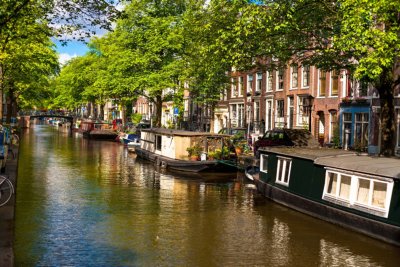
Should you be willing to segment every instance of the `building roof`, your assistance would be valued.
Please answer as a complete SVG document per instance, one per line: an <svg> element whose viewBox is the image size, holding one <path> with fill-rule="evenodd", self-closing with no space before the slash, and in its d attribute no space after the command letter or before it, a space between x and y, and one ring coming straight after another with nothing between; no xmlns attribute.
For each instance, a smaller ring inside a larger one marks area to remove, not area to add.
<svg viewBox="0 0 400 267"><path fill-rule="evenodd" d="M326 157L318 158L314 161L316 165L317 164L322 165L329 167L358 172L364 173L376 176L385 177L395 178L400 179L400 159L394 158L377 157L354 155L341 155L343 156Z"/></svg>
<svg viewBox="0 0 400 267"><path fill-rule="evenodd" d="M320 148L298 147L268 147L263 151L269 151L284 156L302 158L312 160L315 164L347 171L362 173L374 176L387 177L400 179L400 159L396 158L379 157L375 157L363 155L358 155L357 153L336 149Z"/></svg>

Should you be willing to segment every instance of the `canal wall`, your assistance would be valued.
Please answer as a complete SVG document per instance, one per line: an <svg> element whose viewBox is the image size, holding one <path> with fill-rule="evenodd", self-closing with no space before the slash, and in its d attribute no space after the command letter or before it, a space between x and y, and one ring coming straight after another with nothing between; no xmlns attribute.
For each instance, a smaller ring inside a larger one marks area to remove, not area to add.
<svg viewBox="0 0 400 267"><path fill-rule="evenodd" d="M5 267L14 266L14 253L13 249L14 237L15 201L15 191L8 203L0 207L0 266ZM14 186L14 190L16 191L16 185L18 165L18 148L14 147L9 153L6 165L6 170L4 174L2 174L10 179Z"/></svg>

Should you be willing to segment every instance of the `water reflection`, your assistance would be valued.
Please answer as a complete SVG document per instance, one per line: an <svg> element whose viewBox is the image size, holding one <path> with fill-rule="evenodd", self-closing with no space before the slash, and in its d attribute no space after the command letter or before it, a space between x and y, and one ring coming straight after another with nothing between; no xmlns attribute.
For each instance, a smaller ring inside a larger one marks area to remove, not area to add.
<svg viewBox="0 0 400 267"><path fill-rule="evenodd" d="M247 185L241 174L215 175L188 175L166 172L130 154L120 145L110 142L99 142L83 139L78 135L69 136L47 126L38 126L25 134L21 144L17 199L15 252L17 266L31 265L44 266L79 266L83 265L102 266L341 266L396 266L399 249L296 212L268 201L258 195L253 187Z"/></svg>

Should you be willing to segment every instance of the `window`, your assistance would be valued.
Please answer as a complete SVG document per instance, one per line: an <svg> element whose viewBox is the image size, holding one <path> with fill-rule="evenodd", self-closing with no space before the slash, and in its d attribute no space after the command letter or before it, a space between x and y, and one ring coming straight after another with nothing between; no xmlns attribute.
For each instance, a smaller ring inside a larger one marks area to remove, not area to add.
<svg viewBox="0 0 400 267"><path fill-rule="evenodd" d="M268 171L268 155L263 154L261 155L260 156L260 171L263 172L267 173Z"/></svg>
<svg viewBox="0 0 400 267"><path fill-rule="evenodd" d="M272 84L273 80L272 71L267 71L266 76L267 76L266 89L267 92L271 92L272 90Z"/></svg>
<svg viewBox="0 0 400 267"><path fill-rule="evenodd" d="M162 145L162 136L160 135L156 135L156 150L157 150L161 151Z"/></svg>
<svg viewBox="0 0 400 267"><path fill-rule="evenodd" d="M328 196L349 202L350 200L350 194L351 176L335 172L327 171L326 174L326 187L325 192Z"/></svg>
<svg viewBox="0 0 400 267"><path fill-rule="evenodd" d="M251 93L252 91L253 75L248 75L247 89L247 93Z"/></svg>
<svg viewBox="0 0 400 267"><path fill-rule="evenodd" d="M243 78L244 77L239 77L239 81L238 86L239 87L238 90L239 96L242 96L244 92L244 88L243 83L244 85Z"/></svg>
<svg viewBox="0 0 400 267"><path fill-rule="evenodd" d="M277 100L277 117L280 118L284 117L284 100Z"/></svg>
<svg viewBox="0 0 400 267"><path fill-rule="evenodd" d="M238 127L243 127L244 125L244 104L238 104Z"/></svg>
<svg viewBox="0 0 400 267"><path fill-rule="evenodd" d="M256 90L257 92L261 92L262 84L262 73L257 73L257 77Z"/></svg>
<svg viewBox="0 0 400 267"><path fill-rule="evenodd" d="M297 113L298 113L297 119L297 123L299 126L304 125L308 125L309 121L310 108L309 103L308 96L299 96L298 99L298 109Z"/></svg>
<svg viewBox="0 0 400 267"><path fill-rule="evenodd" d="M302 71L302 86L305 87L309 87L310 83L310 66L306 65L307 66L303 66Z"/></svg>
<svg viewBox="0 0 400 267"><path fill-rule="evenodd" d="M336 137L337 133L337 112L336 110L332 110L329 112L330 116L330 123L329 138L329 142L333 142L333 139Z"/></svg>
<svg viewBox="0 0 400 267"><path fill-rule="evenodd" d="M338 96L339 79L340 71L338 70L333 70L331 73L331 96Z"/></svg>
<svg viewBox="0 0 400 267"><path fill-rule="evenodd" d="M298 66L296 65L292 65L291 68L291 88L297 88L298 86Z"/></svg>
<svg viewBox="0 0 400 267"><path fill-rule="evenodd" d="M237 97L238 95L237 80L237 78L232 78L232 82L231 91L232 92L231 97Z"/></svg>
<svg viewBox="0 0 400 267"><path fill-rule="evenodd" d="M346 143L348 145L350 145L351 138L352 134L352 113L343 113L343 129L342 134L343 146L346 147ZM346 131L348 131L350 133L348 137L349 137L349 140L346 139Z"/></svg>
<svg viewBox="0 0 400 267"><path fill-rule="evenodd" d="M321 98L321 96L325 96L326 92L326 72L320 70L319 73L319 79L318 90L318 94Z"/></svg>
<svg viewBox="0 0 400 267"><path fill-rule="evenodd" d="M387 217L389 209L391 196L393 188L393 180L387 179L382 180L360 176L356 174L352 175L335 170L331 170L327 169L326 172L325 185L324 190L323 199L340 205L345 206L382 217Z"/></svg>
<svg viewBox="0 0 400 267"><path fill-rule="evenodd" d="M277 70L277 87L276 85L277 90L283 90L284 88L284 70L285 69L281 68Z"/></svg>
<svg viewBox="0 0 400 267"><path fill-rule="evenodd" d="M231 114L232 119L237 119L237 105L231 105L231 113L232 115Z"/></svg>
<svg viewBox="0 0 400 267"><path fill-rule="evenodd" d="M290 177L290 174L292 161L290 158L278 157L276 180L276 183L282 184L283 185L288 186Z"/></svg>
<svg viewBox="0 0 400 267"><path fill-rule="evenodd" d="M390 199L392 188L391 189L392 184L384 181L379 181L374 179L370 179L362 177L357 177L357 186L355 204L357 206L364 211L378 215L378 214L367 209L374 209L377 211L383 211L387 213L389 207Z"/></svg>
<svg viewBox="0 0 400 267"><path fill-rule="evenodd" d="M254 121L257 125L260 121L260 103L258 102L254 102Z"/></svg>
<svg viewBox="0 0 400 267"><path fill-rule="evenodd" d="M369 114L367 113L355 113L355 136L354 145L356 149L365 150L368 145L368 130Z"/></svg>
<svg viewBox="0 0 400 267"><path fill-rule="evenodd" d="M266 129L264 130L268 130L272 129L272 125L273 105L273 100L269 99L267 100L266 101Z"/></svg>

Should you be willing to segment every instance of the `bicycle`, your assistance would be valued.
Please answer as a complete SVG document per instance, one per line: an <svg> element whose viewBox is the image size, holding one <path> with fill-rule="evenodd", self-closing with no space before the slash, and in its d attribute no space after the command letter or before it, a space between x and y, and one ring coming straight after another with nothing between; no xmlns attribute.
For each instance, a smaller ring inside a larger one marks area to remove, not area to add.
<svg viewBox="0 0 400 267"><path fill-rule="evenodd" d="M0 176L0 206L2 206L6 204L10 199L11 197L14 192L14 188L11 181L7 178L4 176Z"/></svg>

